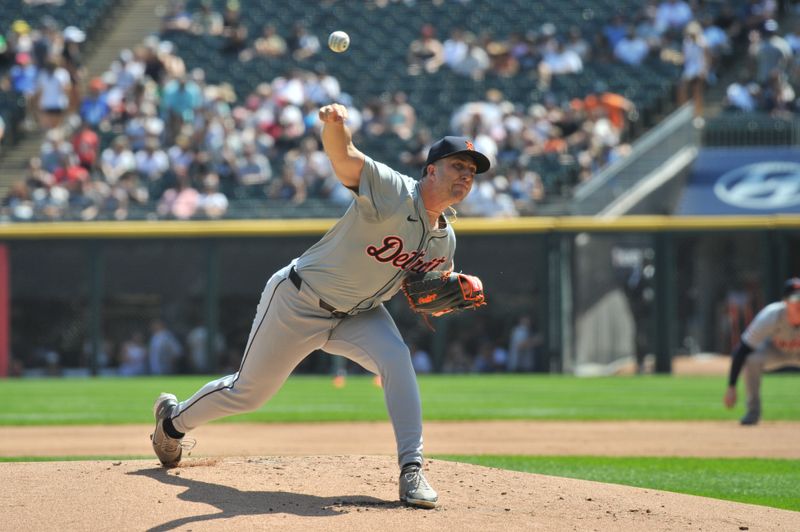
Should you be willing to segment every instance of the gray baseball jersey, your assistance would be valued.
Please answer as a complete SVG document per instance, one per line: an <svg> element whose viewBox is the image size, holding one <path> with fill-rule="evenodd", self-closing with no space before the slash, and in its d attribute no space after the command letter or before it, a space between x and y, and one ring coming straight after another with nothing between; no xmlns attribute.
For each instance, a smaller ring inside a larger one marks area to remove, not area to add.
<svg viewBox="0 0 800 532"><path fill-rule="evenodd" d="M795 357L800 357L800 327L791 325L787 319L786 302L778 301L768 305L759 312L742 335L742 340L756 350L771 349L783 354Z"/></svg>
<svg viewBox="0 0 800 532"><path fill-rule="evenodd" d="M407 272L424 272L447 268L451 265L455 248L455 236L449 224L442 228L431 226L421 198L419 182L367 157L361 175L358 196L344 215L323 237L297 260L297 269L301 277L320 297L339 311L355 313L371 309L389 299L398 291Z"/></svg>
<svg viewBox="0 0 800 532"><path fill-rule="evenodd" d="M257 409L278 391L295 367L311 352L318 349L349 358L382 378L385 399L395 434L399 464L422 463L422 425L421 402L409 351L390 315L381 303L397 293L407 272L450 268L455 247L455 237L451 226L431 227L420 193L420 183L368 158L362 171L356 199L346 213L322 239L299 258L272 275L262 293L243 358L238 372L208 383L191 397L180 403L171 421L177 431L186 432L220 417Z"/></svg>

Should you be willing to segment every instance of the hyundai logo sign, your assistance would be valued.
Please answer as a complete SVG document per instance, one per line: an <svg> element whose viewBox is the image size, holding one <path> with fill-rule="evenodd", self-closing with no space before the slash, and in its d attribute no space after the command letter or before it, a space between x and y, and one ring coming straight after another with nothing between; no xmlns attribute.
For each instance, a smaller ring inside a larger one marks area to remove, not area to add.
<svg viewBox="0 0 800 532"><path fill-rule="evenodd" d="M714 193L723 202L745 209L770 209L775 210L800 205L800 163L775 161L750 164L727 172L718 178L714 186Z"/></svg>

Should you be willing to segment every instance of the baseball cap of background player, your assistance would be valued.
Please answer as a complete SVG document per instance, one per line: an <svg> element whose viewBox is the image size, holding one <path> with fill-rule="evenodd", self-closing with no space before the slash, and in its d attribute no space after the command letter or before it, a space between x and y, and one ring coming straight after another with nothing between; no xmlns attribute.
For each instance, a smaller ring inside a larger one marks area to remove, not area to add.
<svg viewBox="0 0 800 532"><path fill-rule="evenodd" d="M796 277L795 278L791 278L785 281L783 289L783 295L784 299L791 301L796 301L800 302L800 278Z"/></svg>
<svg viewBox="0 0 800 532"><path fill-rule="evenodd" d="M480 174L486 172L491 166L489 159L483 154L475 150L473 142L469 139L465 137L453 136L445 136L431 146L421 175L425 175L427 166L441 159L458 154L468 154L474 161L477 168L476 173Z"/></svg>

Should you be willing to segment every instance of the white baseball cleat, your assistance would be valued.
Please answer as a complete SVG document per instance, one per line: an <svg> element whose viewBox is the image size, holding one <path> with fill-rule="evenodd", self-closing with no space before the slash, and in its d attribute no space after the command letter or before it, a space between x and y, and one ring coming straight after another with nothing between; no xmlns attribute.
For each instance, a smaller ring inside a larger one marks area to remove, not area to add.
<svg viewBox="0 0 800 532"><path fill-rule="evenodd" d="M166 393L162 393L155 402L153 410L156 423L154 431L150 436L153 448L156 455L164 467L176 467L181 459L182 452L181 439L175 439L166 434L163 427L163 421L171 417L172 413L178 407L178 402L175 395Z"/></svg>
<svg viewBox="0 0 800 532"><path fill-rule="evenodd" d="M410 506L428 509L437 507L438 496L436 492L427 481L423 474L420 466L414 463L403 467L400 475L399 486L400 500Z"/></svg>

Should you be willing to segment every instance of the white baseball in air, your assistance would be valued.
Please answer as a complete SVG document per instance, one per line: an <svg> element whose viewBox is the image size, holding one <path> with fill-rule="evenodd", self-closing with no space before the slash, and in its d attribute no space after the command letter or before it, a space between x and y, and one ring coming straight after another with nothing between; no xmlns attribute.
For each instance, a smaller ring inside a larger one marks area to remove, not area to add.
<svg viewBox="0 0 800 532"><path fill-rule="evenodd" d="M339 53L346 51L348 49L350 42L350 38L348 34L343 31L334 31L329 35L328 44L329 48L334 52Z"/></svg>

